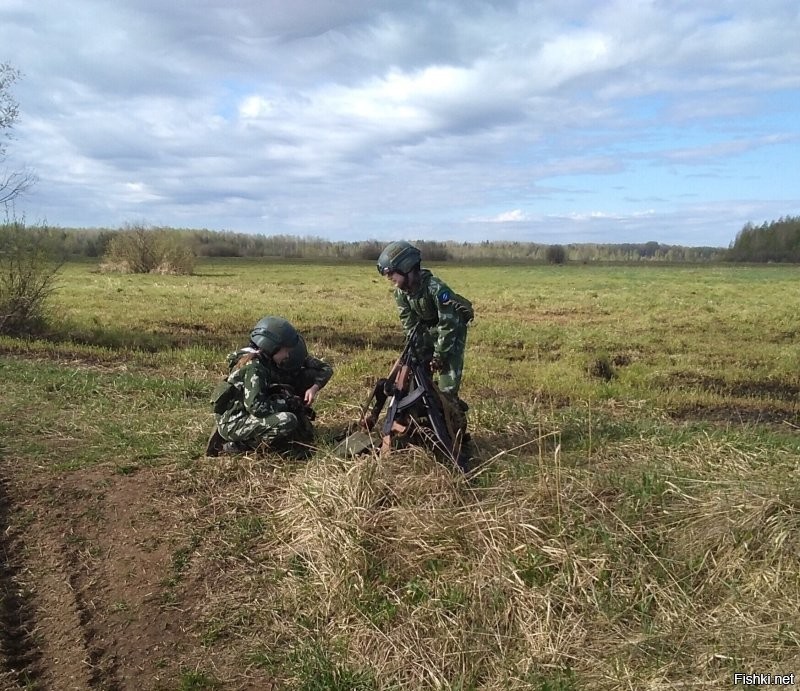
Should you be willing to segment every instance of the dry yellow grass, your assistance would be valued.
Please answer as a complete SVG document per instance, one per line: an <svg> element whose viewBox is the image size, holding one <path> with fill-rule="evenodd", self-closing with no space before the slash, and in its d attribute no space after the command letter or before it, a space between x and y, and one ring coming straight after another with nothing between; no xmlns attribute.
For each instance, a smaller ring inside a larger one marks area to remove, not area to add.
<svg viewBox="0 0 800 691"><path fill-rule="evenodd" d="M191 528L205 536L195 551L190 572L205 579L209 589L201 619L212 623L224 654L253 661L292 688L342 688L357 682L359 688L594 689L728 686L737 670L794 670L800 662L800 640L796 616L800 523L796 491L782 491L778 476L765 476L760 487L749 487L739 460L697 445L672 454L642 443L596 456L590 467L564 468L552 454L527 479L479 489L419 452L406 451L387 459L368 457L349 463L323 456L302 467L289 469L246 457L194 470L185 477L194 498ZM242 525L259 524L257 533L242 539ZM641 468L653 474L650 486L636 475ZM313 679L328 679L329 686L314 686Z"/></svg>

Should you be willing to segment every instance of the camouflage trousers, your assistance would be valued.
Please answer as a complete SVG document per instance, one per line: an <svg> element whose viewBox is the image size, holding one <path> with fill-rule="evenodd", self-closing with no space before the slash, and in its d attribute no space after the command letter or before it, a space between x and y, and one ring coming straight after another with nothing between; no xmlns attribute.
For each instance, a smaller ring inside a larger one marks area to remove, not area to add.
<svg viewBox="0 0 800 691"><path fill-rule="evenodd" d="M450 353L443 363L443 367L438 376L438 385L441 392L449 394L457 398L463 374L464 350L462 349L454 353Z"/></svg>
<svg viewBox="0 0 800 691"><path fill-rule="evenodd" d="M216 415L217 427L220 434L226 441L239 442L254 446L264 443L271 445L285 441L306 437L313 432L310 421L305 418L301 419L292 412L280 412L262 418L251 415L244 411L236 413L225 413L221 415Z"/></svg>
<svg viewBox="0 0 800 691"><path fill-rule="evenodd" d="M463 374L464 359L466 344L466 326L457 332L455 344L447 354L443 357L442 368L438 373L438 388L444 393L449 394L457 398ZM433 346L435 338L434 332L429 331L424 339L424 350L426 359L430 361L433 356Z"/></svg>

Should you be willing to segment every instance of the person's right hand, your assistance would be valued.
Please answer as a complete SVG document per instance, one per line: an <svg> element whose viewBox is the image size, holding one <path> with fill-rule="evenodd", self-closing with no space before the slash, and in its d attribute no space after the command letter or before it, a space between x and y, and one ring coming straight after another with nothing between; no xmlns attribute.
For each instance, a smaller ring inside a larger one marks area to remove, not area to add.
<svg viewBox="0 0 800 691"><path fill-rule="evenodd" d="M315 399L320 389L319 385L314 384L308 389L307 389L304 395L304 405L311 406Z"/></svg>

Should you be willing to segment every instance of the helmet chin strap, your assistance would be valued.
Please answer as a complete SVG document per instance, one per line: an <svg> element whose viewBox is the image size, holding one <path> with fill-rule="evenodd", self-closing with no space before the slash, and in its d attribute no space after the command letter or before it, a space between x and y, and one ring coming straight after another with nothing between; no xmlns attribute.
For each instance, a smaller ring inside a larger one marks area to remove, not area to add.
<svg viewBox="0 0 800 691"><path fill-rule="evenodd" d="M404 274L408 283L409 290L415 290L419 287L420 281L420 272L419 265L408 272Z"/></svg>

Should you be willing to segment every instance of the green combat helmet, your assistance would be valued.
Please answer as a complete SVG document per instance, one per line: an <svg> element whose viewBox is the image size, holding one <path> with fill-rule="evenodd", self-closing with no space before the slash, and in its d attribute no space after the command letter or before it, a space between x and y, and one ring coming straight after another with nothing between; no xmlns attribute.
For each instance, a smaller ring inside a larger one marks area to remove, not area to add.
<svg viewBox="0 0 800 691"><path fill-rule="evenodd" d="M269 356L274 355L281 347L286 346L290 348L290 355L281 366L290 369L299 368L306 360L308 353L305 341L292 324L284 318L273 316L267 316L259 320L251 332L250 337L253 344Z"/></svg>
<svg viewBox="0 0 800 691"><path fill-rule="evenodd" d="M380 255L377 261L377 269L380 274L385 276L391 272L395 272L406 274L420 264L421 260L421 254L420 250L409 243L404 241L395 241L386 246Z"/></svg>

